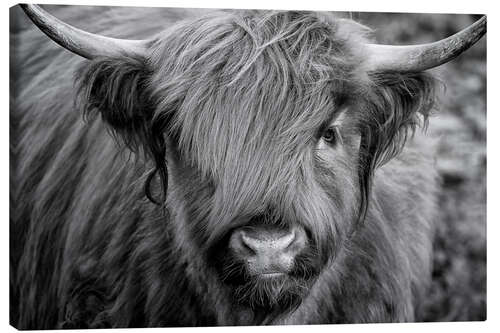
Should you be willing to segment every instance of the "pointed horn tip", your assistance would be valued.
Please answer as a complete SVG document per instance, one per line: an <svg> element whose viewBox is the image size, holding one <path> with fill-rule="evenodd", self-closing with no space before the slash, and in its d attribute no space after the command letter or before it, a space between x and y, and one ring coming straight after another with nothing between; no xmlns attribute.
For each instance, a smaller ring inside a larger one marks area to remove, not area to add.
<svg viewBox="0 0 500 333"><path fill-rule="evenodd" d="M37 27L51 39L68 50L85 58L90 59L101 56L118 56L129 53L143 56L145 54L149 44L147 40L131 40L106 37L81 30L66 23L53 16L38 5L28 4L20 4L20 6L26 14Z"/></svg>
<svg viewBox="0 0 500 333"><path fill-rule="evenodd" d="M481 28L481 29L483 36L487 31L487 17L488 16L484 15L476 22Z"/></svg>
<svg viewBox="0 0 500 333"><path fill-rule="evenodd" d="M39 17L43 13L47 14L43 8L39 5L33 4L20 3L19 5L24 12L26 13L29 18L33 21L34 17Z"/></svg>
<svg viewBox="0 0 500 333"><path fill-rule="evenodd" d="M471 34L475 34L479 36L478 38L481 38L487 31L487 17L488 16L484 15L467 28L461 31L464 32L467 30L471 30Z"/></svg>
<svg viewBox="0 0 500 333"><path fill-rule="evenodd" d="M367 44L367 49L370 55L367 65L369 71L376 72L390 71L397 72L418 72L437 67L450 61L471 47L486 34L486 14L478 20L466 28L447 38L432 43L415 45L391 45Z"/></svg>

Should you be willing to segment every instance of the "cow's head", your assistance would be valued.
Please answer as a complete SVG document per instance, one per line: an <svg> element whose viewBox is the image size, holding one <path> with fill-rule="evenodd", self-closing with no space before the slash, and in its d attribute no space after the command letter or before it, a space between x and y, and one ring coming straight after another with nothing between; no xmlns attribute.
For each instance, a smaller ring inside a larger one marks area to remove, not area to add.
<svg viewBox="0 0 500 333"><path fill-rule="evenodd" d="M238 303L257 308L285 307L297 304L326 265L333 260L347 238L363 220L367 210L371 179L375 168L398 153L410 129L426 117L432 102L433 81L421 72L450 60L478 40L485 30L485 19L449 39L431 44L403 47L369 44L365 38L366 28L348 20L336 20L326 15L302 12L221 12L177 24L149 41L119 40L88 34L62 23L35 6L24 6L25 10L49 36L70 50L92 60L80 74L81 97L88 113L97 112L132 147L143 147L155 166L146 184L148 196L166 206L171 218L175 244L182 254L226 288ZM155 188L157 178L162 187Z"/></svg>

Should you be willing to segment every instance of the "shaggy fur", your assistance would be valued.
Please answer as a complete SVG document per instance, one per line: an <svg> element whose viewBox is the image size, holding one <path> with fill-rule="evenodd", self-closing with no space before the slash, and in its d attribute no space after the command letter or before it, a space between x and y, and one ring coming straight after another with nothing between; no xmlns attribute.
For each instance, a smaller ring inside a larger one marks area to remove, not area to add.
<svg viewBox="0 0 500 333"><path fill-rule="evenodd" d="M229 11L209 13L172 24L164 12L137 12L134 19L142 22L123 29L123 14L114 22L94 14L92 24L110 36L118 25L123 37L138 38L161 26L172 26L152 38L150 52L144 59L129 55L85 61L60 49L35 30L22 32L13 67L16 74L10 120L13 131L11 234L11 323L20 329L63 328L384 322L412 321L430 278L431 246L433 227L435 179L432 157L417 140L402 148L420 120L424 124L433 101L433 80L424 74L368 73L364 68L367 29L349 20L337 19L326 14L305 12ZM297 257L291 277L264 282L247 277L243 266L225 253L231 230L255 222L283 226L301 225L307 232L311 246ZM321 133L333 120L340 122L341 143L327 149L322 143ZM60 17L71 23L72 8L60 12Z"/></svg>

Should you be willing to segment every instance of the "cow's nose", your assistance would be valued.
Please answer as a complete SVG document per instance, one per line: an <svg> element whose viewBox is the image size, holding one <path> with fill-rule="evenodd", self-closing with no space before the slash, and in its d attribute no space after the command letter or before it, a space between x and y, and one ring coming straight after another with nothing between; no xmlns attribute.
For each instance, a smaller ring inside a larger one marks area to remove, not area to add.
<svg viewBox="0 0 500 333"><path fill-rule="evenodd" d="M305 247L307 243L307 239L303 228L297 227L287 230L275 227L265 226L260 227L241 228L234 231L231 236L229 245L230 249L237 258L245 262L250 273L272 276L289 272L293 266L294 259Z"/></svg>
<svg viewBox="0 0 500 333"><path fill-rule="evenodd" d="M257 255L260 256L269 256L275 254L279 254L287 250L287 249L294 241L296 236L294 229L293 231L284 233L272 233L268 232L254 233L242 231L241 236L241 240L246 247Z"/></svg>

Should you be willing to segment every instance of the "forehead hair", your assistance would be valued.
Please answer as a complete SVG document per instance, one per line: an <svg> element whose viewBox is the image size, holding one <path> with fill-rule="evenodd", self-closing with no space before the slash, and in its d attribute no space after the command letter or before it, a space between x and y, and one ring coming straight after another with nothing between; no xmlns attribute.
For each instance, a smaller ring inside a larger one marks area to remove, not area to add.
<svg viewBox="0 0 500 333"><path fill-rule="evenodd" d="M356 44L363 32L361 26L343 25L327 14L303 12L232 11L208 15L187 23L181 23L159 36L151 60L155 70L151 83L158 105L154 121L164 120L165 129L174 137L186 161L198 167L201 172L218 180L224 177L236 179L238 172L245 173L252 170L258 173L263 166L278 173L286 161L295 161L298 165L302 154L311 143L321 125L330 120L348 92L352 95L361 76L356 70L362 61L356 50ZM267 178L276 176L268 173Z"/></svg>

